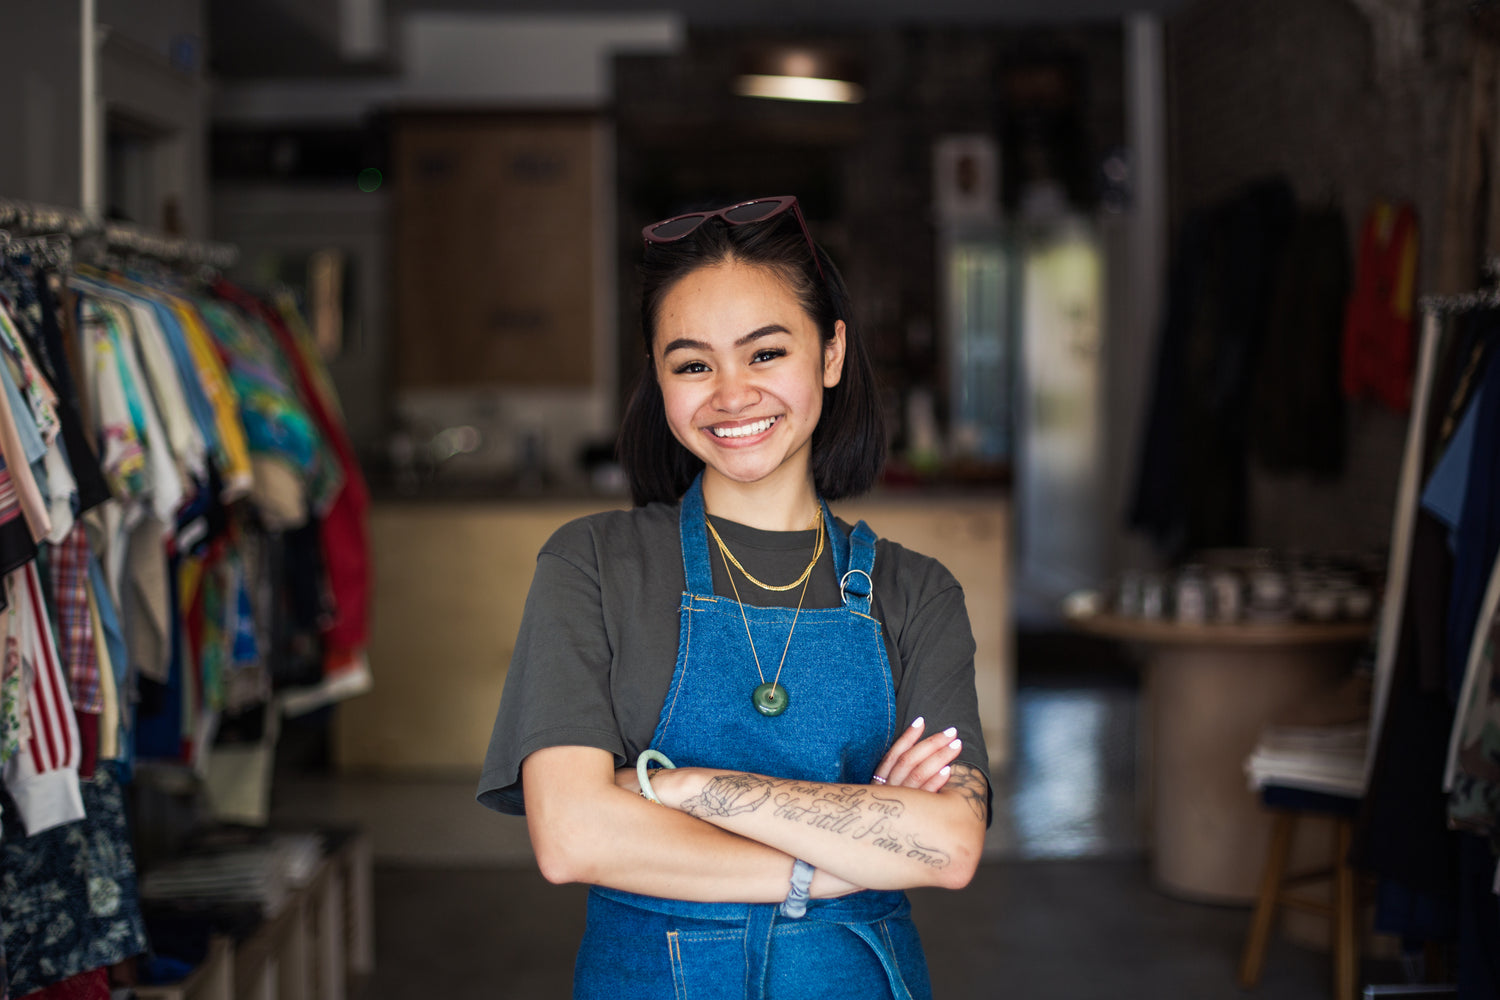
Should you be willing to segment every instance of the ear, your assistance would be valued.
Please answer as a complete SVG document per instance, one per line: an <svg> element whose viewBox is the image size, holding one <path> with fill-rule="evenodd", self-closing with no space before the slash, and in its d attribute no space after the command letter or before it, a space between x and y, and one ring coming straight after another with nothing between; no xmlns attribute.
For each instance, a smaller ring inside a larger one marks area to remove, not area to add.
<svg viewBox="0 0 1500 1000"><path fill-rule="evenodd" d="M841 380L846 344L846 323L842 320L836 320L834 328L834 336L824 343L823 384L825 388L831 388L837 385Z"/></svg>

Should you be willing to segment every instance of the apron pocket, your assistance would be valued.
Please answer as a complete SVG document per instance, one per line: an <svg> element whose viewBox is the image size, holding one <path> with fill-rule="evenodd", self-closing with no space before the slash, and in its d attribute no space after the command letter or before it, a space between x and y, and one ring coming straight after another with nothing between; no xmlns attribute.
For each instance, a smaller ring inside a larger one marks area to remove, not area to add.
<svg viewBox="0 0 1500 1000"><path fill-rule="evenodd" d="M744 1000L746 983L745 931L741 928L698 931L675 930L667 931L665 936L670 960L675 1000Z"/></svg>

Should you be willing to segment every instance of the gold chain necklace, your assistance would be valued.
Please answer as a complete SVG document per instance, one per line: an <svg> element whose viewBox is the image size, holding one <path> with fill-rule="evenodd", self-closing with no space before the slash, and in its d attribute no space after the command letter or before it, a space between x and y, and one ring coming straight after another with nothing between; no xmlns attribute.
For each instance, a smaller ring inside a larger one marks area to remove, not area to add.
<svg viewBox="0 0 1500 1000"><path fill-rule="evenodd" d="M705 522L717 540L742 619L761 683L752 692L752 703L758 712L771 718L783 713L789 705L790 697L786 688L778 685L810 581L811 571L822 551L824 539L824 526L820 517L818 524L818 533L813 561L799 579L803 587L776 673L772 681L766 682L745 611L729 563L738 564L705 516ZM787 590L791 586L774 589ZM747 578L754 579L746 573Z"/></svg>
<svg viewBox="0 0 1500 1000"><path fill-rule="evenodd" d="M766 591L785 592L804 584L812 572L823 550L824 535L820 527L812 559L799 576L787 585L772 585L764 583L748 572L728 548L709 518L705 514L705 522L726 562L726 571L732 578L733 574L729 573L728 565L732 563L748 581ZM814 511L813 522L821 526L821 506Z"/></svg>

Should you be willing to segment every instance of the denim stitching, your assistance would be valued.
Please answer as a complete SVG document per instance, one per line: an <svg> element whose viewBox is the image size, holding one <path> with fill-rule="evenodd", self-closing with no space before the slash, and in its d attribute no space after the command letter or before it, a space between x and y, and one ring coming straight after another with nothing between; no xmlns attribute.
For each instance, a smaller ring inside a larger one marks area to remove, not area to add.
<svg viewBox="0 0 1500 1000"><path fill-rule="evenodd" d="M675 1000L687 1000L685 976L682 967L680 945L677 931L666 932L674 989Z"/></svg>
<svg viewBox="0 0 1500 1000"><path fill-rule="evenodd" d="M886 952L894 969L896 981L905 997L897 1000L912 1000L910 989L906 986L903 973L900 967L899 958L889 932L888 921L883 920L878 923L881 936L884 941Z"/></svg>
<svg viewBox="0 0 1500 1000"><path fill-rule="evenodd" d="M767 927L761 946L763 952L760 963L761 973L760 982L756 984L757 995L763 998L770 965L770 955L771 943L777 922L776 916L772 915L770 923ZM747 963L746 977L748 989L749 968Z"/></svg>
<svg viewBox="0 0 1500 1000"><path fill-rule="evenodd" d="M683 605L682 610L688 612L685 616L685 625L686 637L684 641L683 665L685 675L687 664L687 656L690 652L692 625L692 609L690 595L684 594L684 598L690 598ZM665 723L660 727L663 735L670 726L675 710L676 701L681 689L680 677L672 693L672 705L668 708Z"/></svg>

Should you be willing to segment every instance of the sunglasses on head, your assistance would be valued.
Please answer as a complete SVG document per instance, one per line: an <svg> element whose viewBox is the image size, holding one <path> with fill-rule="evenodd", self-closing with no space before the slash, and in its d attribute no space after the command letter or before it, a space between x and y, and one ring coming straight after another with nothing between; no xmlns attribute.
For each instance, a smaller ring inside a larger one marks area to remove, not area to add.
<svg viewBox="0 0 1500 1000"><path fill-rule="evenodd" d="M733 226L764 222L791 210L806 241L821 279L823 275L818 254L795 196L776 196L747 201L721 209L683 214L645 226L641 232L647 245L665 245L684 239L710 219L721 219L726 225Z"/></svg>

